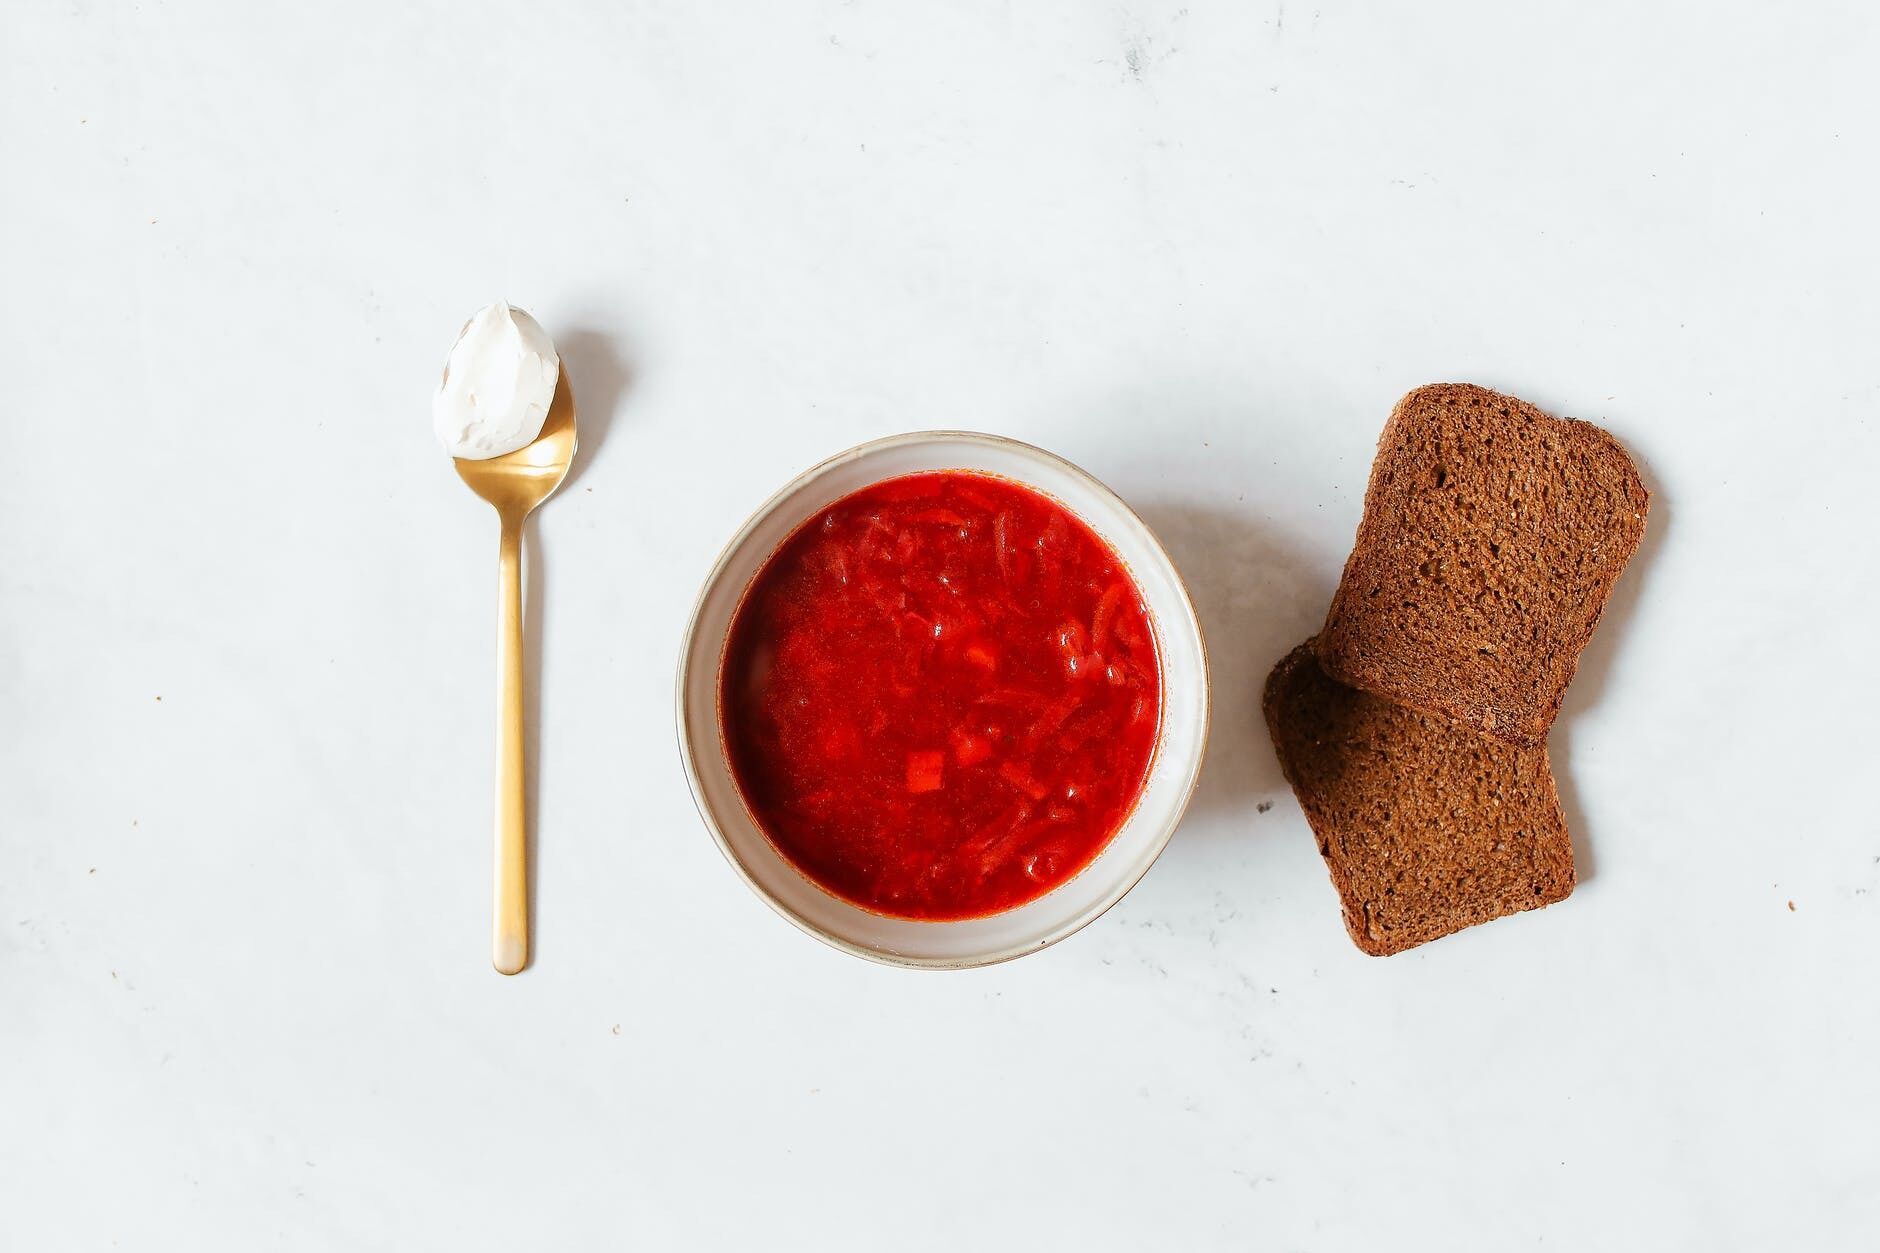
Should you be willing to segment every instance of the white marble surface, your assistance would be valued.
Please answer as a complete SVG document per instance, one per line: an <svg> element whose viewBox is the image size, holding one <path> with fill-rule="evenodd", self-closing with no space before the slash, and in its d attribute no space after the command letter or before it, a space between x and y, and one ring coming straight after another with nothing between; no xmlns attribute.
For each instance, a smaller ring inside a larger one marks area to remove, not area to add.
<svg viewBox="0 0 1880 1253"><path fill-rule="evenodd" d="M1872 798L1880 464L1879 28L1868 5L1349 3L280 5L25 0L0 9L0 417L12 466L0 502L0 1246L10 1249L914 1248L1391 1250L1872 1248L1880 1204L1880 828ZM996 970L938 977L872 967L797 935L737 883L694 816L673 749L671 678L682 618L710 559L746 511L798 468L867 436L958 423L1042 442L1106 478L1160 527L1197 588L1217 659L1215 750L1193 813L1158 866L1120 908L1059 948ZM1460 377L1610 425L1649 467L1653 525L1553 737L1586 880L1570 902L1382 961L1358 954L1256 716L1265 669L1316 624L1352 534L1373 440L1393 399L1415 383ZM495 526L431 443L426 396L460 319L499 294L535 311L559 338L582 406L585 461L535 531L540 723L538 965L514 981L486 967Z"/></svg>

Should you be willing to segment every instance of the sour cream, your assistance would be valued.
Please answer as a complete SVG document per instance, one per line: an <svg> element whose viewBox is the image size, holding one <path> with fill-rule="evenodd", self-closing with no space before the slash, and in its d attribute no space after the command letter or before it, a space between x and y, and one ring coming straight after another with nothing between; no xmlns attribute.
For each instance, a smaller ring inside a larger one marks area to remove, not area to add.
<svg viewBox="0 0 1880 1253"><path fill-rule="evenodd" d="M443 379L433 398L434 431L450 455L457 458L486 459L512 452L533 442L540 433L552 401L559 376L559 357L549 336L529 314L500 301L477 312L461 332L450 353Z"/></svg>

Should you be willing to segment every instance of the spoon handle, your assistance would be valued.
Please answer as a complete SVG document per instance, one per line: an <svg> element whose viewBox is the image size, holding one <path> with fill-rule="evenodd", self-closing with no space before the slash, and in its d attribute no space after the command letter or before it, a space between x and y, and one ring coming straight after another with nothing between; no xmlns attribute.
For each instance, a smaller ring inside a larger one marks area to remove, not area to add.
<svg viewBox="0 0 1880 1253"><path fill-rule="evenodd" d="M499 614L498 637L499 707L495 831L493 946L492 959L495 970L508 976L521 972L528 962L528 928L521 572L521 534L524 516L503 509L499 559Z"/></svg>

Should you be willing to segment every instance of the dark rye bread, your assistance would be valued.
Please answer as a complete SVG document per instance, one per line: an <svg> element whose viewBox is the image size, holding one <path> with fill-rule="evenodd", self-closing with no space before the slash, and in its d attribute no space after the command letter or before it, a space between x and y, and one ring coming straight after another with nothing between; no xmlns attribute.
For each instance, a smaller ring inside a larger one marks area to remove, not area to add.
<svg viewBox="0 0 1880 1253"><path fill-rule="evenodd" d="M1392 954L1494 918L1551 904L1570 895L1575 883L1573 853L1544 747L1518 748L1343 685L1323 674L1309 640L1280 662L1267 679L1263 709L1285 776L1302 805L1343 904L1346 927L1360 950L1376 956Z"/></svg>
<svg viewBox="0 0 1880 1253"><path fill-rule="evenodd" d="M1380 438L1358 535L1317 645L1319 659L1333 678L1522 746L1542 744L1620 573L1641 542L1650 498L1631 459L1612 435L1589 423L1555 418L1522 401L1467 383L1419 387L1398 402Z"/></svg>

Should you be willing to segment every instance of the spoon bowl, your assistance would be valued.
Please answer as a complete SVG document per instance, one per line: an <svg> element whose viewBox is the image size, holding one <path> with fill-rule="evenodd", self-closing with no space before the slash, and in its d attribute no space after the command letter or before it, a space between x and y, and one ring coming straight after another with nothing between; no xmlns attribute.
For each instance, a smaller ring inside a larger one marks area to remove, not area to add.
<svg viewBox="0 0 1880 1253"><path fill-rule="evenodd" d="M515 510L523 517L540 505L563 482L573 461L577 445L574 401L564 373L558 381L542 430L533 442L512 452L489 459L454 458L455 467L462 480L503 515Z"/></svg>
<svg viewBox="0 0 1880 1253"><path fill-rule="evenodd" d="M542 430L532 443L502 456L486 459L454 459L457 472L470 488L495 508L500 520L498 669L500 678L496 795L495 902L491 961L498 973L516 975L528 965L529 941L521 580L521 537L524 520L565 480L576 451L575 404L564 373L559 379Z"/></svg>

